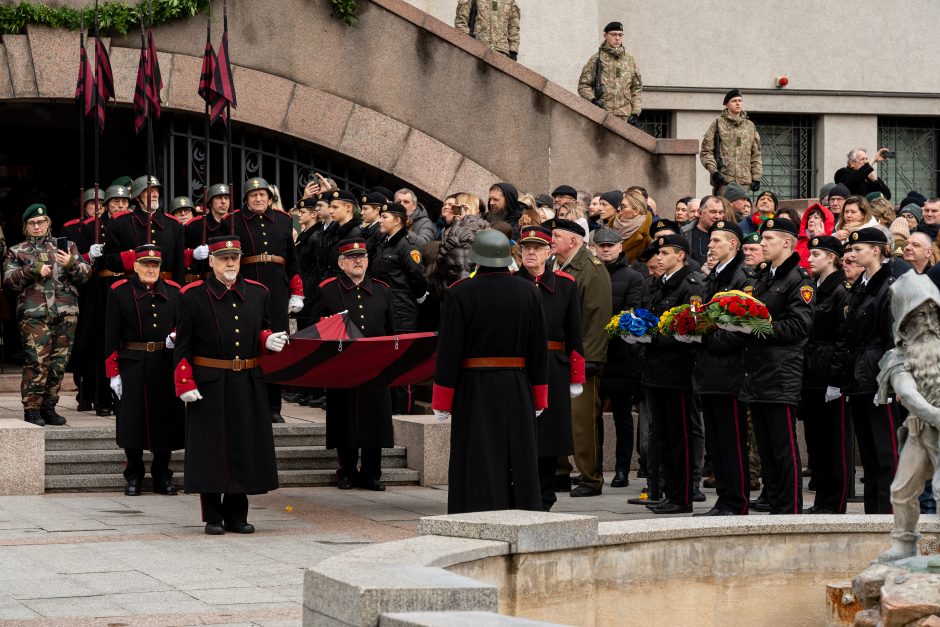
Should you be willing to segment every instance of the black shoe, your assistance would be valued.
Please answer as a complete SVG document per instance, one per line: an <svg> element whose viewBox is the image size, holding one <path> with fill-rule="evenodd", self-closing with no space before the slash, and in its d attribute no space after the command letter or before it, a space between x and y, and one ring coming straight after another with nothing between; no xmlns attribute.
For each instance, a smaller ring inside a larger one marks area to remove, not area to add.
<svg viewBox="0 0 940 627"><path fill-rule="evenodd" d="M749 502L749 509L758 512L768 512L772 509L768 501L762 497L760 497L757 499Z"/></svg>
<svg viewBox="0 0 940 627"><path fill-rule="evenodd" d="M646 468L642 466L638 469L637 474L637 478L648 478L648 473Z"/></svg>
<svg viewBox="0 0 940 627"><path fill-rule="evenodd" d="M280 413L281 412L274 411L276 412L272 412L272 424L283 423L285 422L283 418Z"/></svg>
<svg viewBox="0 0 940 627"><path fill-rule="evenodd" d="M555 492L571 492L572 486L570 475L556 475L555 480Z"/></svg>
<svg viewBox="0 0 940 627"><path fill-rule="evenodd" d="M224 535L225 531L224 526L220 523L206 523L205 528L205 534L210 535Z"/></svg>
<svg viewBox="0 0 940 627"><path fill-rule="evenodd" d="M572 475L570 480L572 486L576 486L580 484L582 477L579 473L578 475Z"/></svg>
<svg viewBox="0 0 940 627"><path fill-rule="evenodd" d="M95 412L97 416L109 416L113 414L113 410L110 408L98 408Z"/></svg>
<svg viewBox="0 0 940 627"><path fill-rule="evenodd" d="M738 514L729 510L722 509L717 507L713 507L713 508L706 512L695 513L691 515L694 517L717 516L734 516L738 515Z"/></svg>
<svg viewBox="0 0 940 627"><path fill-rule="evenodd" d="M650 509L655 514L675 514L692 513L694 507L690 504L684 506L672 503L666 503L658 507Z"/></svg>
<svg viewBox="0 0 940 627"><path fill-rule="evenodd" d="M358 487L368 490L375 491L385 491L386 487L378 480L374 478L369 478L365 479L361 479L358 483Z"/></svg>
<svg viewBox="0 0 940 627"><path fill-rule="evenodd" d="M154 479L153 484L153 493L171 496L179 494L177 488L173 485L169 479L164 479Z"/></svg>
<svg viewBox="0 0 940 627"><path fill-rule="evenodd" d="M708 488L716 488L716 480L714 475L709 475L704 478L702 482L703 487Z"/></svg>
<svg viewBox="0 0 940 627"><path fill-rule="evenodd" d="M355 487L354 483L350 477L345 476L340 478L337 487L342 490L350 490Z"/></svg>
<svg viewBox="0 0 940 627"><path fill-rule="evenodd" d="M29 423L33 424L37 426L44 427L45 423L39 410L30 409L26 409L24 412L24 420Z"/></svg>
<svg viewBox="0 0 940 627"><path fill-rule="evenodd" d="M226 523L224 526L224 531L241 534L251 534L255 532L254 526L246 522L239 522L237 523Z"/></svg>
<svg viewBox="0 0 940 627"><path fill-rule="evenodd" d="M311 399L308 403L307 406L315 408L326 408L326 396L319 396L321 397Z"/></svg>
<svg viewBox="0 0 940 627"><path fill-rule="evenodd" d="M61 426L66 424L66 419L55 411L55 407L40 407L40 413L46 425Z"/></svg>
<svg viewBox="0 0 940 627"><path fill-rule="evenodd" d="M824 507L819 507L815 506L803 509L802 512L803 514L812 515L834 515L839 513L835 511Z"/></svg>
<svg viewBox="0 0 940 627"><path fill-rule="evenodd" d="M587 497L600 496L602 492L601 488L597 488L581 483L570 492L570 497Z"/></svg>
<svg viewBox="0 0 940 627"><path fill-rule="evenodd" d="M692 500L695 502L706 502L706 497L700 490L696 489L693 492Z"/></svg>
<svg viewBox="0 0 940 627"><path fill-rule="evenodd" d="M627 472L622 470L616 472L614 477L611 481L610 486L619 488L620 487L625 487L629 486L629 481Z"/></svg>
<svg viewBox="0 0 940 627"><path fill-rule="evenodd" d="M140 496L141 492L141 483L140 479L131 479L127 481L124 493L127 496Z"/></svg>
<svg viewBox="0 0 940 627"><path fill-rule="evenodd" d="M94 407L92 402L82 402L78 403L77 407L77 411L82 412L91 411Z"/></svg>

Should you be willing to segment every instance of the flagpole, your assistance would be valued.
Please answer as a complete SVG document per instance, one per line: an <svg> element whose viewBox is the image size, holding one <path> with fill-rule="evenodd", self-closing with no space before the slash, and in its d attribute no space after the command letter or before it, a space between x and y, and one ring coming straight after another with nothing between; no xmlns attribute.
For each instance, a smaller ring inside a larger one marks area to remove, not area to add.
<svg viewBox="0 0 940 627"><path fill-rule="evenodd" d="M147 210L148 214L147 227L147 243L153 244L153 232L152 227L153 215L156 210L150 206L152 190L151 181L154 175L155 161L155 153L153 123L153 106L148 103L147 120L147 167L148 171L147 186ZM143 43L148 49L148 63L150 67L148 73L148 78L154 90L155 97L159 100L159 94L156 87L154 74L152 70L155 60L150 58L149 39ZM152 2L148 0L148 28L152 28L153 18ZM148 38L150 34L148 30Z"/></svg>
<svg viewBox="0 0 940 627"><path fill-rule="evenodd" d="M94 244L100 244L100 213L98 209L99 203L99 144L100 136L103 130L101 123L101 119L98 114L97 106L105 106L98 103L101 97L98 83L100 70L99 63L99 48L101 44L99 29L99 11L98 0L95 0L95 73L96 131L94 135L94 187L95 191L94 196L95 203L94 210L95 216L94 227L95 229Z"/></svg>
<svg viewBox="0 0 940 627"><path fill-rule="evenodd" d="M230 191L234 190L234 186L232 178L233 162L232 134L231 129L231 103L227 101L226 105L225 127L227 158L228 163L226 172ZM223 0L223 17L224 33L228 33L227 14L227 0ZM230 222L230 234L234 236L234 215ZM231 62L226 52L226 63L230 64Z"/></svg>
<svg viewBox="0 0 940 627"><path fill-rule="evenodd" d="M80 220L84 220L84 187L85 165L84 159L85 155L85 90L86 82L83 78L82 83L81 99L78 103L79 118L80 160L79 158L80 178L79 208ZM85 42L84 37L84 9L82 9L80 15L80 49L84 51ZM80 71L80 75L85 72L86 66L84 60L81 60L82 65Z"/></svg>
<svg viewBox="0 0 940 627"><path fill-rule="evenodd" d="M207 235L207 221L211 210L208 204L208 190L211 183L211 156L210 111L209 100L206 98L205 107L205 119L204 124L206 157L205 164L205 174L203 200L204 217L202 223L202 245L206 245ZM211 44L211 14L212 2L210 1L208 5L207 32L207 44Z"/></svg>

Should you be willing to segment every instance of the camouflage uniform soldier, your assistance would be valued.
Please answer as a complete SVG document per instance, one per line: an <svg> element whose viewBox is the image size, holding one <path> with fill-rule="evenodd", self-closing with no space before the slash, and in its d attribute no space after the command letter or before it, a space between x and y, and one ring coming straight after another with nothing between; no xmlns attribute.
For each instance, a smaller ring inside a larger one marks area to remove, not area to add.
<svg viewBox="0 0 940 627"><path fill-rule="evenodd" d="M700 157L701 164L709 171L714 194L721 196L727 183L734 182L755 192L759 190L763 172L761 157L761 140L754 124L743 110L743 99L739 90L734 89L726 93L723 102L725 109L721 114L709 127L702 139Z"/></svg>
<svg viewBox="0 0 940 627"><path fill-rule="evenodd" d="M520 11L514 0L459 0L454 25L456 29L473 37L497 51L516 61L518 53L520 40L519 32L520 20Z"/></svg>
<svg viewBox="0 0 940 627"><path fill-rule="evenodd" d="M17 303L17 315L22 336L25 356L21 390L24 407L25 420L39 426L65 424L65 419L55 412L60 386L75 334L78 311L78 287L88 279L90 267L82 258L75 243L65 239L66 252L59 250L56 239L50 235L51 224L46 207L40 203L28 206L22 217L26 241L10 248L6 255L3 268L5 287L20 292Z"/></svg>
<svg viewBox="0 0 940 627"><path fill-rule="evenodd" d="M578 92L581 97L625 120L632 125L636 125L642 109L642 80L634 58L622 48L623 28L621 22L611 22L604 28L604 43L600 46L599 51L590 58L583 68L578 85Z"/></svg>

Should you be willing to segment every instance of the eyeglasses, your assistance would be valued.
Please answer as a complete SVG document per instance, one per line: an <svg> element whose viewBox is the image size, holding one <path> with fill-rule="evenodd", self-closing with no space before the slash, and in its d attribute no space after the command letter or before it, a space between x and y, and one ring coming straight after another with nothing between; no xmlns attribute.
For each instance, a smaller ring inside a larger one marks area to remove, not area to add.
<svg viewBox="0 0 940 627"><path fill-rule="evenodd" d="M34 227L44 225L48 222L48 218L37 218L39 219L28 220L26 225L30 227Z"/></svg>

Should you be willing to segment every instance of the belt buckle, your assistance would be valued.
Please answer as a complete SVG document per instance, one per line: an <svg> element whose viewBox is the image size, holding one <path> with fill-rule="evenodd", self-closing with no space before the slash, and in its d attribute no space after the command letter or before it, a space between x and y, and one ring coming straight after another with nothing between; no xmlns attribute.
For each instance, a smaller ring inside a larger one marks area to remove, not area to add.
<svg viewBox="0 0 940 627"><path fill-rule="evenodd" d="M263 263L267 263L271 262L271 255L265 252L264 252L260 254L262 264Z"/></svg>
<svg viewBox="0 0 940 627"><path fill-rule="evenodd" d="M154 352L157 350L156 345L157 347L157 342L147 342L146 347L146 351L149 352Z"/></svg>
<svg viewBox="0 0 940 627"><path fill-rule="evenodd" d="M246 360L238 359L232 359L232 370L235 372L241 371L243 369L244 361Z"/></svg>

